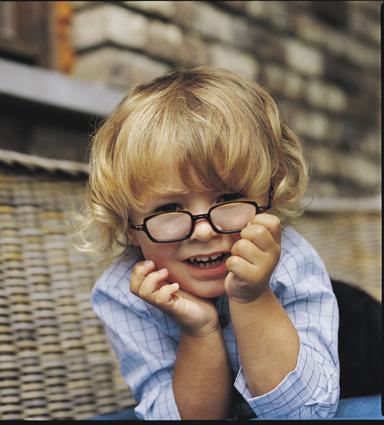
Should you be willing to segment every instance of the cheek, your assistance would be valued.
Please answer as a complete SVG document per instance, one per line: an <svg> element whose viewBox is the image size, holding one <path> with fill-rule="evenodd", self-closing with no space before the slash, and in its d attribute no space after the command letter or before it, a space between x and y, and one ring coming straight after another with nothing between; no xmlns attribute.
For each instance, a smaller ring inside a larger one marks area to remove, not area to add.
<svg viewBox="0 0 384 425"><path fill-rule="evenodd" d="M178 246L178 244L160 244L154 243L148 240L143 240L140 237L139 244L142 252L145 259L154 261L157 269L167 266L175 257Z"/></svg>

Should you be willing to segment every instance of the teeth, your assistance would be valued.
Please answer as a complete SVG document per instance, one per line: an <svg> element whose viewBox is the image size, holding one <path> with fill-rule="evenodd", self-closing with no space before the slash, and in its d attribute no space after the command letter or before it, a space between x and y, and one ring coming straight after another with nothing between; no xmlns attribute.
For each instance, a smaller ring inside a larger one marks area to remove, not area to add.
<svg viewBox="0 0 384 425"><path fill-rule="evenodd" d="M224 258L225 254L226 253L223 253L212 256L206 256L192 257L187 260L190 264L199 265L199 266L207 264L218 264Z"/></svg>
<svg viewBox="0 0 384 425"><path fill-rule="evenodd" d="M214 256L208 257L209 256L199 257L193 257L188 260L190 261L201 261L205 262L209 261L213 261L217 259L223 255L224 254L219 254Z"/></svg>

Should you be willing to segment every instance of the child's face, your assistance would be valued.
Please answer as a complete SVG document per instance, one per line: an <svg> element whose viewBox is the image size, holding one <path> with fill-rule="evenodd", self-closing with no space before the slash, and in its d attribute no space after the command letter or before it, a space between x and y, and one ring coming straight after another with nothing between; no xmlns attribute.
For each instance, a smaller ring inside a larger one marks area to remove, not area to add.
<svg viewBox="0 0 384 425"><path fill-rule="evenodd" d="M215 232L207 220L203 219L197 221L192 235L187 239L182 241L169 243L156 243L151 241L143 231L132 230L131 234L134 244L140 247L145 259L154 261L156 269L167 268L169 272L167 280L171 283L177 282L183 290L203 298L211 298L221 296L224 292L224 280L228 272L224 262L229 256L233 244L240 238L239 233L231 234L220 234ZM214 205L219 202L225 202L229 197L223 197L224 193L211 191L199 192L187 191L186 193L180 194L167 193L160 196L148 196L143 198L144 204L142 210L132 213L132 220L134 224L142 224L145 217L154 213L165 210L157 208L167 205L166 211L186 210L194 214L205 214ZM220 254L225 254L219 263L217 262L207 267L192 264L187 260L196 257L206 257ZM263 196L255 200L261 205L267 200L267 196Z"/></svg>

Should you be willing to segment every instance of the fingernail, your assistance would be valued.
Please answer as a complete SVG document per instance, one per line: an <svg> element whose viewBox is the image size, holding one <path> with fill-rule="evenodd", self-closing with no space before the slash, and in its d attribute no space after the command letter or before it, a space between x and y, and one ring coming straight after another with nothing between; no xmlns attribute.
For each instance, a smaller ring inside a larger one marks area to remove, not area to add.
<svg viewBox="0 0 384 425"><path fill-rule="evenodd" d="M167 273L167 269L165 268L163 268L157 271L162 274L166 274Z"/></svg>
<svg viewBox="0 0 384 425"><path fill-rule="evenodd" d="M144 260L144 265L150 267L148 266L153 266L154 264L152 260L146 260L145 262Z"/></svg>

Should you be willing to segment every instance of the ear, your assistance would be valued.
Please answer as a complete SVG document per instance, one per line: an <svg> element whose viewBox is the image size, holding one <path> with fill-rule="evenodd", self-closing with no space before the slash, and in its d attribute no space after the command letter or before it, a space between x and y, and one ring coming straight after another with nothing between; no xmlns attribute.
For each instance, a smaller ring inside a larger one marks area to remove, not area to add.
<svg viewBox="0 0 384 425"><path fill-rule="evenodd" d="M140 245L137 239L137 235L136 234L137 232L133 229L128 229L128 233L132 246L139 247L140 247Z"/></svg>

